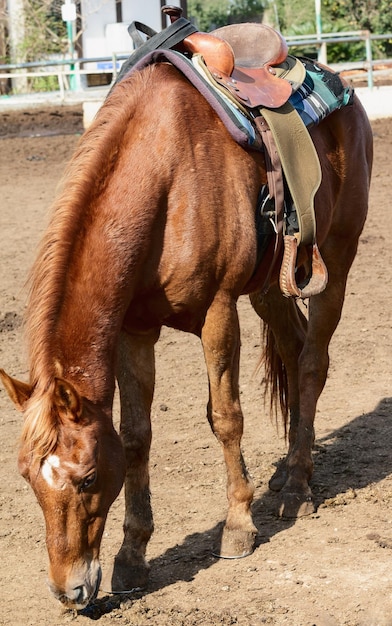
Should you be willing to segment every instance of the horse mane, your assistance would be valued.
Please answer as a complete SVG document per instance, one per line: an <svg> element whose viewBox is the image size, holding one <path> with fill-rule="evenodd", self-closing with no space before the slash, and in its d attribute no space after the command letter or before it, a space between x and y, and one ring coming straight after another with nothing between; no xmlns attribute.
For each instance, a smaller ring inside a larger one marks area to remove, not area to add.
<svg viewBox="0 0 392 626"><path fill-rule="evenodd" d="M93 123L81 138L60 182L54 202L50 210L51 217L29 277L29 294L25 318L25 324L29 351L30 373L30 381L33 386L39 381L44 387L48 385L53 376L54 365L57 355L51 353L50 348L53 344L54 329L64 295L66 276L76 237L80 230L94 200L101 192L115 164L125 130L133 116L136 105L151 73L151 68L146 69L150 71L139 72L116 85L100 109ZM100 173L99 182L96 173Z"/></svg>
<svg viewBox="0 0 392 626"><path fill-rule="evenodd" d="M115 165L125 131L150 81L154 65L127 78L115 86L100 109L93 123L81 138L60 182L55 199L50 210L51 217L29 277L29 292L25 318L25 327L29 354L30 374L30 383L35 390L27 408L21 438L35 454L42 458L48 455L57 445L60 427L59 418L53 409L52 394L54 379L58 372L56 362L59 356L55 352L55 337L56 323L65 294L66 275L76 238L94 200L102 190ZM97 182L98 171L101 176Z"/></svg>

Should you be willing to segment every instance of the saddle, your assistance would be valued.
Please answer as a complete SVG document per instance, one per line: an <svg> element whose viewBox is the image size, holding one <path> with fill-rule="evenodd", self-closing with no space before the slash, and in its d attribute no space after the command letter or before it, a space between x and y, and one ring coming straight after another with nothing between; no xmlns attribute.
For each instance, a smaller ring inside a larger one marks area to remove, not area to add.
<svg viewBox="0 0 392 626"><path fill-rule="evenodd" d="M321 182L321 172L317 154L306 127L288 100L294 91L303 83L306 73L304 65L297 59L289 56L287 44L282 35L273 29L263 24L250 23L229 25L208 33L199 32L181 17L182 9L176 6L163 6L162 11L170 17L171 25L157 37L164 38L164 43L153 46L171 48L191 57L195 55L201 57L213 81L227 92L240 108L249 111L263 140L267 172L269 195L275 203L276 242L272 266L276 262L283 240L284 250L280 273L280 287L283 295L306 298L321 292L327 284L327 271L317 247L315 232L316 228L313 204L314 196ZM285 179L294 202L298 220L298 230L294 234L286 231L284 223ZM303 284L297 286L295 272L298 250L301 245L308 250L310 271ZM140 57L143 49L152 46L148 42L138 42L139 47L136 51Z"/></svg>
<svg viewBox="0 0 392 626"><path fill-rule="evenodd" d="M235 24L218 29L209 33L195 33L186 38L183 43L188 52L201 54L214 79L223 86L237 99L244 105L251 108L266 106L272 108L277 108L281 106L288 100L292 93L292 88L289 82L279 77L273 67L286 60L288 51L286 42L278 32L265 25L248 23L250 24Z"/></svg>

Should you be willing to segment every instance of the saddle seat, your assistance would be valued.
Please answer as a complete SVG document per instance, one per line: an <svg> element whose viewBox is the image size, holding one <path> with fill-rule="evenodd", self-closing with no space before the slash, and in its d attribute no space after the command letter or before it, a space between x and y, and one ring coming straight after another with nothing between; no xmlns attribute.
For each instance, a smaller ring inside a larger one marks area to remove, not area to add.
<svg viewBox="0 0 392 626"><path fill-rule="evenodd" d="M210 33L214 36L224 40L230 45L233 51L235 59L235 65L244 68L259 68L270 65L276 65L282 62L286 59L288 52L288 47L286 42L282 35L277 31L266 25L259 23L240 23L222 27Z"/></svg>
<svg viewBox="0 0 392 626"><path fill-rule="evenodd" d="M186 52L192 54L201 54L214 79L228 90L243 105L250 108L264 106L272 108L277 108L283 105L288 100L292 93L292 86L288 80L283 80L279 75L283 71L274 67L284 63L288 56L288 49L286 41L281 34L268 26L256 23L242 23L223 27L209 33L195 32L184 39L182 44Z"/></svg>

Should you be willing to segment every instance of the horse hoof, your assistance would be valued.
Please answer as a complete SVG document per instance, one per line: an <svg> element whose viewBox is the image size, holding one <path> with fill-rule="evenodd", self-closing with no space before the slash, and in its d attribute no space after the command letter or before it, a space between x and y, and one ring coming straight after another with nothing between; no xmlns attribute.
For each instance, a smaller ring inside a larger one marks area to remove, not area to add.
<svg viewBox="0 0 392 626"><path fill-rule="evenodd" d="M246 557L253 553L255 540L258 531L247 531L224 528L221 541L221 546L219 552L214 554L218 557L228 559L234 559Z"/></svg>
<svg viewBox="0 0 392 626"><path fill-rule="evenodd" d="M113 571L111 578L111 593L127 593L147 588L149 574L149 567L147 563L135 565L131 565L126 560L116 557L115 559Z"/></svg>
<svg viewBox="0 0 392 626"><path fill-rule="evenodd" d="M315 512L316 510L311 493L307 495L291 492L285 492L282 496L281 504L279 508L278 515L282 518L293 519L309 515Z"/></svg>

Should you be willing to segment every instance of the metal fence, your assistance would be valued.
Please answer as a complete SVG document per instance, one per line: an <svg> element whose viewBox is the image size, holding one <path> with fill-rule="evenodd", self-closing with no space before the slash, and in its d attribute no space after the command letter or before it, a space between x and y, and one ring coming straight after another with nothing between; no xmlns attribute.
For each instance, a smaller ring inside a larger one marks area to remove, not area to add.
<svg viewBox="0 0 392 626"><path fill-rule="evenodd" d="M374 85L374 68L378 65L390 65L392 69L392 59L374 60L372 52L372 42L377 41L387 41L392 40L392 33L379 34L373 34L368 30L350 31L338 33L324 33L321 35L315 35L291 36L285 37L289 47L303 47L308 46L315 47L318 51L318 59L325 64L328 64L327 46L331 44L354 43L362 42L364 46L365 60L356 62L341 64L341 69L358 70L366 71L367 75L367 82L369 89L373 89Z"/></svg>
<svg viewBox="0 0 392 626"><path fill-rule="evenodd" d="M130 55L126 54L114 54L110 57L80 58L73 58L14 64L0 65L0 81L11 81L18 86L16 91L20 93L27 92L31 93L32 89L27 86L36 79L47 77L57 77L59 96L64 100L67 91L88 90L86 77L90 75L106 75L108 79L108 84L117 77L118 70L122 62ZM328 61L327 48L331 44L364 42L364 60L340 65L338 69L347 69L366 72L368 88L373 89L374 81L375 66L381 64L392 67L392 59L374 60L372 54L372 42L379 40L392 40L392 33L375 35L366 30L337 33L324 33L320 35L289 36L285 37L289 47L304 48L311 47L318 51L318 59L327 65ZM91 68L91 63L102 67ZM85 70L87 63L89 67Z"/></svg>

